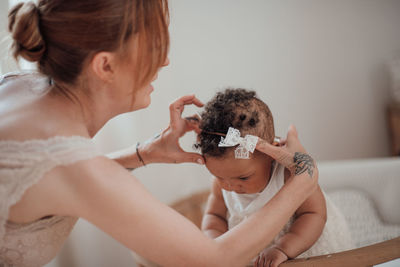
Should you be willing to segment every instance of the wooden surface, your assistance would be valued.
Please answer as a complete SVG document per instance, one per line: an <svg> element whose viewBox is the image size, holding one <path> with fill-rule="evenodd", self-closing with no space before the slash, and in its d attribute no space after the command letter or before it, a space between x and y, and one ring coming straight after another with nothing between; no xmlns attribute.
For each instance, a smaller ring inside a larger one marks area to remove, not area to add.
<svg viewBox="0 0 400 267"><path fill-rule="evenodd" d="M350 266L354 267L363 266L371 266L400 258L400 237L372 245L342 252L327 255L312 257L305 259L297 259L288 261L280 265L280 267L315 267L319 266L328 267L338 267L336 266L345 267Z"/></svg>
<svg viewBox="0 0 400 267"><path fill-rule="evenodd" d="M191 221L199 228L200 228L205 206L210 192L207 189L206 191L200 192L192 195L186 198L176 202L170 206L173 208Z"/></svg>
<svg viewBox="0 0 400 267"><path fill-rule="evenodd" d="M400 237L372 245L360 248L332 254L320 256L311 257L307 259L296 259L288 261L280 265L280 267L348 267L371 266L399 258L400 258ZM189 219L200 228L204 207L210 192L207 191L198 193L174 203L171 206L176 210Z"/></svg>

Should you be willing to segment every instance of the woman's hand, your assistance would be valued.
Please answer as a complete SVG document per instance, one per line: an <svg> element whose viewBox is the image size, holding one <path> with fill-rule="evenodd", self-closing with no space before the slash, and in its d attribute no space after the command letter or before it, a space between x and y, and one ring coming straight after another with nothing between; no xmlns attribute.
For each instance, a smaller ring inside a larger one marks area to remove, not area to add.
<svg viewBox="0 0 400 267"><path fill-rule="evenodd" d="M308 155L304 148L299 141L297 132L294 126L292 124L289 128L286 140L280 144L284 146L276 146L272 145L265 140L259 139L257 144L256 149L272 157L278 162L284 166L290 171L291 177L308 177L312 184L317 185L318 175L318 170L314 160L310 155Z"/></svg>
<svg viewBox="0 0 400 267"><path fill-rule="evenodd" d="M140 154L143 154L143 158L145 162L176 163L191 162L200 164L204 164L204 160L201 154L195 153L185 152L181 147L178 140L188 132L193 130L198 131L198 125L195 121L182 118L182 113L184 109L185 105L189 105L193 104L201 108L204 104L193 95L188 95L180 98L174 102L169 106L170 116L170 124L159 136L147 144L143 144L140 148Z"/></svg>

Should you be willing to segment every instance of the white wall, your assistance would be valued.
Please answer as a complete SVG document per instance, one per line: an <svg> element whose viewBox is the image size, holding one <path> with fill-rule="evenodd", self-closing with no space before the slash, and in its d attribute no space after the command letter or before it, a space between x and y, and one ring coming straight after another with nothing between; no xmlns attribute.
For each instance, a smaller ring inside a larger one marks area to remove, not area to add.
<svg viewBox="0 0 400 267"><path fill-rule="evenodd" d="M99 142L105 144L104 140L116 139L123 135L130 137L104 146L106 150L113 146L118 147L136 140L144 140L161 129L168 121L168 104L181 95L195 93L204 101L210 99L216 90L229 86L240 86L253 89L268 103L274 115L277 135L285 135L288 124L293 123L298 127L301 140L310 153L319 161L356 158L382 157L389 155L389 144L385 113L386 104L390 101L389 87L390 81L386 64L391 60L400 56L400 0L354 0L326 1L312 0L294 1L234 0L202 1L172 0L170 4L171 14L171 49L170 53L171 65L160 72L150 108L125 116L123 120L110 122L121 127L107 127L96 137ZM181 192L198 187L207 172L195 166L161 166L140 169L136 173L151 190L164 201L170 201L181 195L176 188ZM182 141L184 147L190 149L194 139L192 135ZM122 128L131 121L128 131Z"/></svg>
<svg viewBox="0 0 400 267"><path fill-rule="evenodd" d="M385 65L391 60L400 57L400 0L294 0L290 1L242 0L170 0L171 21L170 28L171 35L170 66L161 71L152 96L152 105L147 109L131 114L123 115L109 123L95 138L105 152L144 140L163 129L168 124L168 104L183 94L195 93L203 101L209 100L217 90L227 86L242 87L256 90L261 98L267 102L274 115L277 134L283 136L289 124L294 123L298 128L301 142L318 161L357 158L383 157L389 155L389 143L385 117L385 106L390 101L389 86L389 75ZM208 173L203 167L186 164L176 166L159 164L137 170L134 174L162 201L170 202L199 189L209 187ZM181 141L185 148L190 149L194 139L194 135L190 135ZM4 23L4 9L1 9L1 23ZM186 114L197 111L191 107Z"/></svg>

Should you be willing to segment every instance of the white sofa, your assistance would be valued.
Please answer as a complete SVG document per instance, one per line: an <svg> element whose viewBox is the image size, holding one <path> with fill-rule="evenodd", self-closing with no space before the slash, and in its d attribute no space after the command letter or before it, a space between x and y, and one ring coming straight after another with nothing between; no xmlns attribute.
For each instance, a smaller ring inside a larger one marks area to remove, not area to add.
<svg viewBox="0 0 400 267"><path fill-rule="evenodd" d="M343 212L348 220L351 232L357 246L359 247L400 236L400 158L378 158L373 159L334 161L321 162L318 164L320 173L320 185ZM83 267L136 266L130 251L122 246L99 230L84 221L80 220L58 257L45 267Z"/></svg>
<svg viewBox="0 0 400 267"><path fill-rule="evenodd" d="M320 175L320 184L343 213L348 221L351 233L357 247L361 247L396 237L400 236L400 158L381 158L377 159L326 162L319 165Z"/></svg>

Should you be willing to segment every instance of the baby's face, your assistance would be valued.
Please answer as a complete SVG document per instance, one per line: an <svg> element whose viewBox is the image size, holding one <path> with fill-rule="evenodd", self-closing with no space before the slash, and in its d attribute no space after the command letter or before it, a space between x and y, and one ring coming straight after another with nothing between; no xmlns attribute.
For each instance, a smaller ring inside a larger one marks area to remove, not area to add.
<svg viewBox="0 0 400 267"><path fill-rule="evenodd" d="M209 157L206 156L206 167L215 177L222 189L229 191L234 191L240 194L245 194L258 193L262 191L268 183L270 175L271 159L265 155L258 152L252 154L250 159L235 159L233 153L228 153L228 155L221 158Z"/></svg>

